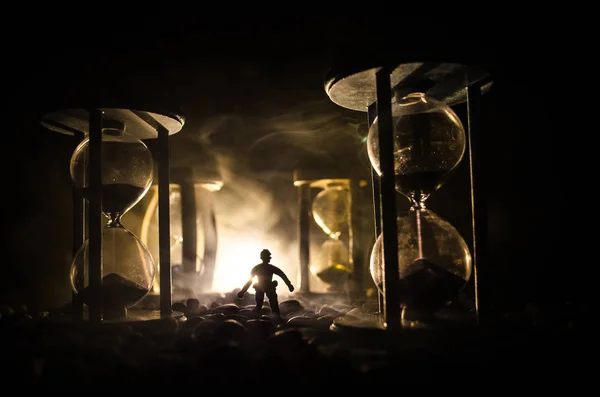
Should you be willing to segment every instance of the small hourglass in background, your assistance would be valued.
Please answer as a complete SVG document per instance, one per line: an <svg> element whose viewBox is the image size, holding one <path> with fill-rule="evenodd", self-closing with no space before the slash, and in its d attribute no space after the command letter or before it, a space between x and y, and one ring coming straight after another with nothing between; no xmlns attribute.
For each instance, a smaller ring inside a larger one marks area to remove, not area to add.
<svg viewBox="0 0 600 397"><path fill-rule="evenodd" d="M398 257L400 284L399 291L403 320L420 320L423 324L434 321L436 311L455 301L471 276L472 270L471 256L468 245L454 227L425 206L426 199L441 187L454 172L463 158L466 146L466 135L460 119L450 107L444 103L417 92L405 96L392 102L394 171L396 191L406 196L410 201L410 209L397 216ZM371 275L376 285L382 293L383 273L383 240L381 234L373 246L370 263ZM369 158L375 171L380 175L378 125L376 117L369 131L367 146Z"/></svg>
<svg viewBox="0 0 600 397"><path fill-rule="evenodd" d="M172 280L172 300L181 301L212 292L216 260L218 237L215 209L215 193L221 190L223 183L223 178L216 164L207 161L201 166L179 167L171 167L171 182L169 188L170 216L170 245ZM144 199L148 201L143 213L140 237L154 256L158 257L158 186L153 183ZM147 301L152 302L160 293L160 283L156 280ZM160 262L156 260L157 272L160 272Z"/></svg>
<svg viewBox="0 0 600 397"><path fill-rule="evenodd" d="M312 214L315 221L329 238L321 245L315 261L310 267L311 272L319 279L328 285L330 291L342 291L348 287L348 282L353 272L353 268L347 243L341 239L342 234L348 234L350 214L350 201L349 182L332 180L326 183L324 189L315 196L312 205Z"/></svg>
<svg viewBox="0 0 600 397"><path fill-rule="evenodd" d="M143 242L121 224L122 217L144 196L150 187L153 179L153 158L147 146L139 139L127 133L124 123L108 119L103 121L102 136L102 165L101 169L102 187L102 213L108 219L102 231L102 285L99 291L91 291L89 285L89 240L86 240L75 255L71 268L70 276L72 287L83 303L88 305L96 303L92 299L101 299L104 320L126 318L127 309L133 306L144 298L152 287L155 274L155 264L152 256ZM89 136L79 144L72 155L70 166L70 172L73 183L83 198L89 199Z"/></svg>
<svg viewBox="0 0 600 397"><path fill-rule="evenodd" d="M340 298L340 294L344 294L346 299L358 303L363 301L365 294L364 278L368 276L366 259L363 254L364 234L359 226L362 216L361 209L365 202L367 182L364 170L345 168L344 170L320 169L309 167L294 169L294 184L298 189L299 215L298 219L299 249L299 285L298 292L302 294L314 294L324 297ZM311 232L313 221L320 227L316 234Z"/></svg>

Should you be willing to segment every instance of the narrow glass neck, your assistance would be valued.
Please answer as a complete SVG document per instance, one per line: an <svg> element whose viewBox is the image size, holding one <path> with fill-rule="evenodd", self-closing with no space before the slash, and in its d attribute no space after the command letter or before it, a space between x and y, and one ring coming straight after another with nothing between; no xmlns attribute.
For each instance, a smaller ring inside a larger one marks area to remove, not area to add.
<svg viewBox="0 0 600 397"><path fill-rule="evenodd" d="M339 232L332 232L328 234L331 239L335 240L339 240L340 235L341 237L341 232L337 231Z"/></svg>
<svg viewBox="0 0 600 397"><path fill-rule="evenodd" d="M425 196L421 195L417 198L413 193L410 198L411 204L411 209L414 210L427 210L425 202L428 196L428 195L424 197Z"/></svg>
<svg viewBox="0 0 600 397"><path fill-rule="evenodd" d="M108 220L106 226L107 227L112 228L123 227L121 224L121 219L123 214L119 212L115 213L111 213L105 214Z"/></svg>

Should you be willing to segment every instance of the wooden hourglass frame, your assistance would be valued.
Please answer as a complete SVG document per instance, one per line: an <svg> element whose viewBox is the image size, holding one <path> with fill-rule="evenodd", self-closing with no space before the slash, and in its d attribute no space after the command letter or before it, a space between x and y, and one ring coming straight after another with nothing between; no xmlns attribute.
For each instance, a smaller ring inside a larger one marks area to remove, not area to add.
<svg viewBox="0 0 600 397"><path fill-rule="evenodd" d="M216 168L208 167L179 167L171 168L171 182L170 186L171 202L171 246L172 251L171 265L180 267L180 281L186 281L193 291L180 291L179 294L188 293L187 297L192 297L195 293L204 294L212 291L213 277L215 270L218 236L213 194L221 189L223 185L222 177ZM150 231L155 229L157 225L157 211L159 195L158 187L155 183L150 189L148 204L144 214L141 229L141 240L153 251L158 247L151 235ZM160 283L156 282L154 287L149 300L151 303L160 293ZM177 276L172 274L173 279L172 292L175 300L177 300ZM160 270L160 263L155 264ZM202 266L201 274L198 270ZM201 245L202 251L197 247Z"/></svg>
<svg viewBox="0 0 600 397"><path fill-rule="evenodd" d="M349 178L344 175L336 175L330 172L302 169L297 169L294 173L294 184L298 189L298 204L299 220L298 227L299 239L300 283L298 291L305 294L312 293L310 286L310 235L311 211L314 189L321 191L332 183L337 183L347 187L350 197L350 207L348 219L348 256L352 273L351 300L361 299L364 294L364 270L362 266L363 258L359 243L360 239L359 235L360 231L355 229L356 221L361 216L358 203L361 199L360 190L365 188L368 184L366 180L358 178Z"/></svg>
<svg viewBox="0 0 600 397"><path fill-rule="evenodd" d="M380 314L377 318L367 317L360 319L343 317L334 321L333 329L383 329L392 331L401 329L401 308L398 303L400 294L399 285L397 219L395 179L393 149L392 98L394 93L422 92L451 106L466 102L468 115L467 129L467 153L471 185L471 214L473 230L473 274L475 289L475 308L478 323L481 317L480 274L478 265L485 261L486 227L486 200L477 177L480 165L478 121L481 95L488 91L492 83L491 75L467 63L427 62L402 61L397 59L367 59L359 57L351 61L347 60L331 68L326 78L325 89L330 99L338 105L351 110L366 112L369 127L377 117L379 124L379 140L381 176L372 171L374 220L376 237L383 236L383 261L384 265L383 290L380 297Z"/></svg>
<svg viewBox="0 0 600 397"><path fill-rule="evenodd" d="M101 290L102 284L103 239L102 234L102 143L103 123L108 120L121 122L130 134L141 140L148 139L158 139L158 150L152 155L158 164L159 205L159 230L160 250L159 254L161 263L170 263L169 232L170 223L169 214L169 136L180 131L184 123L184 118L176 113L157 111L140 110L117 107L100 108L68 108L49 112L42 117L41 124L50 130L74 136L77 144L89 137L88 191L88 199L83 199L75 192L73 196L73 249L74 255L86 240L88 241L88 269L89 285L96 291ZM139 319L147 319L156 316L171 316L171 291L168 287L161 290L160 303L160 313L142 313ZM89 321L99 322L103 320L103 304L98 296L89 303ZM84 320L83 304L74 294L73 305L75 317ZM171 286L171 273L163 271L159 274L161 285ZM83 269L79 269L79 274L83 274Z"/></svg>

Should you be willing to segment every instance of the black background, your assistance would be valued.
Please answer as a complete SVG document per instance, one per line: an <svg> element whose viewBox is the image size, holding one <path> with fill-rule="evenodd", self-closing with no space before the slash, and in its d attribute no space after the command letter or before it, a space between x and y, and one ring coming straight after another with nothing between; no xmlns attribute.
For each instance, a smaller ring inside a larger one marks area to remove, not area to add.
<svg viewBox="0 0 600 397"><path fill-rule="evenodd" d="M338 51L350 49L358 53L375 40L384 29L388 51L416 51L425 55L441 49L463 55L491 71L495 83L483 100L482 120L484 163L481 175L489 191L490 243L490 264L481 265L482 284L494 298L494 305L524 306L527 302L558 303L578 299L583 289L573 287L573 272L563 266L555 175L554 140L549 61L558 57L551 29L536 18L502 18L492 23L480 15L460 22L424 23L422 17L376 21L363 15L329 17L318 13L308 16L226 17L189 14L184 9L151 17L127 18L116 16L102 20L67 17L22 21L18 28L3 27L4 51L2 173L4 259L0 263L0 303L23 304L38 308L54 307L69 299L67 258L71 248L71 189L67 167L74 145L69 137L46 130L38 124L44 109L52 109L105 82L127 81L149 97L156 96L180 105L187 122L183 130L172 138L172 161L185 163L193 144L207 138L205 127L224 114L242 123L294 113L293 122L303 121L311 128L310 114L343 126L365 124L366 114L340 108L329 100L324 89L324 76ZM251 153L245 150L261 133L243 133L239 128L237 133L208 134L208 140L221 153L249 155L244 164L263 176L269 170L291 170L290 153L298 158L314 158L314 152L287 141L282 146L272 145ZM429 199L431 208L464 229L465 189L464 175ZM346 150L345 145L335 145L336 136L326 136L322 142L326 150Z"/></svg>

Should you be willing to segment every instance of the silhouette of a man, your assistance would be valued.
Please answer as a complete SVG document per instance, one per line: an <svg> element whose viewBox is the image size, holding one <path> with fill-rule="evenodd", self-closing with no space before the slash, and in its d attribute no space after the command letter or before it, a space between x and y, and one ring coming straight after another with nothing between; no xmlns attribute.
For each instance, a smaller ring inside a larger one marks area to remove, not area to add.
<svg viewBox="0 0 600 397"><path fill-rule="evenodd" d="M277 267L269 263L271 258L271 254L269 250L263 249L260 254L262 261L251 270L249 279L238 293L238 297L242 299L251 284L255 290L255 297L256 305L254 311L259 312L263 307L265 293L269 301L272 313L280 315L276 288L278 284L276 280L272 280L273 275L277 275L285 282L288 287L290 292L294 292L294 287L283 271ZM257 281L253 286L252 281L256 275Z"/></svg>

